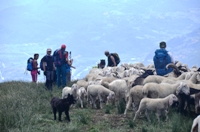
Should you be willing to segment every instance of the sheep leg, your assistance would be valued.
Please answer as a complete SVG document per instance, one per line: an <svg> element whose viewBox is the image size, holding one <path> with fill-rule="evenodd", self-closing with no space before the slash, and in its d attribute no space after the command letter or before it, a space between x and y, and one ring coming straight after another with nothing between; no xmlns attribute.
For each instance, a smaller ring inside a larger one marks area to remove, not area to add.
<svg viewBox="0 0 200 132"><path fill-rule="evenodd" d="M126 108L124 112L124 117L126 117L127 111L130 107L132 100L132 98L130 97L126 106Z"/></svg>
<svg viewBox="0 0 200 132"><path fill-rule="evenodd" d="M148 110L146 108L145 114L149 122L151 122L151 119L150 121Z"/></svg>
<svg viewBox="0 0 200 132"><path fill-rule="evenodd" d="M198 114L198 106L199 105L195 104L195 113Z"/></svg>
<svg viewBox="0 0 200 132"><path fill-rule="evenodd" d="M133 121L135 121L137 117L140 112L139 110L137 111L136 111Z"/></svg>
<svg viewBox="0 0 200 132"><path fill-rule="evenodd" d="M166 120L164 121L168 121L168 110L165 110L165 111Z"/></svg>
<svg viewBox="0 0 200 132"><path fill-rule="evenodd" d="M79 100L81 104L81 108L83 108L83 99L82 98L84 97L79 97Z"/></svg>
<svg viewBox="0 0 200 132"><path fill-rule="evenodd" d="M155 113L158 120L159 123L160 121L160 117L161 113L160 110L156 110L158 111Z"/></svg>
<svg viewBox="0 0 200 132"><path fill-rule="evenodd" d="M95 102L94 98L91 96L90 97L92 104L92 106L95 108L97 108Z"/></svg>
<svg viewBox="0 0 200 132"><path fill-rule="evenodd" d="M102 104L103 100L101 96L101 95L98 94L98 95L100 102L100 108L102 109L103 108Z"/></svg>

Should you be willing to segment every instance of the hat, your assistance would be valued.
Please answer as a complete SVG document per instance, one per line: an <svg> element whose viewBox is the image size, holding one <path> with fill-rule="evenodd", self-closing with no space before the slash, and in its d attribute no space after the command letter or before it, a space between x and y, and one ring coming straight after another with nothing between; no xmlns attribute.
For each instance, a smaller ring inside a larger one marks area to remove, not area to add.
<svg viewBox="0 0 200 132"><path fill-rule="evenodd" d="M166 48L166 42L162 41L161 43L160 41L160 48Z"/></svg>
<svg viewBox="0 0 200 132"><path fill-rule="evenodd" d="M49 47L47 50L48 53L48 51L52 51Z"/></svg>
<svg viewBox="0 0 200 132"><path fill-rule="evenodd" d="M66 49L66 45L64 44L62 44L61 49Z"/></svg>

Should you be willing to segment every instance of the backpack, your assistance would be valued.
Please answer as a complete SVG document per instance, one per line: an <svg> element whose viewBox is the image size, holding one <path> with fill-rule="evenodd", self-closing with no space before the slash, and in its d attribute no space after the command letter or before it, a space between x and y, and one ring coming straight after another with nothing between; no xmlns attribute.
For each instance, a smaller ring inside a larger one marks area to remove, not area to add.
<svg viewBox="0 0 200 132"><path fill-rule="evenodd" d="M65 63L66 61L67 60L63 59L63 57L60 53L60 50L58 49L54 51L53 56L55 66L58 67ZM65 50L65 54L68 54L67 50L66 52ZM60 57L62 56L62 58Z"/></svg>
<svg viewBox="0 0 200 132"><path fill-rule="evenodd" d="M59 49L58 49L54 51L53 54L54 63L56 67L62 66L61 65L61 61L58 53Z"/></svg>
<svg viewBox="0 0 200 132"><path fill-rule="evenodd" d="M29 71L32 71L33 70L32 61L33 63L33 58L31 56L27 61L27 68L25 68Z"/></svg>
<svg viewBox="0 0 200 132"><path fill-rule="evenodd" d="M166 69L166 65L170 63L172 63L171 60L170 56L169 55L167 50L163 49L158 49L155 51L155 55L153 59L155 68L157 73L157 75L165 75L169 73L173 70L172 68Z"/></svg>
<svg viewBox="0 0 200 132"><path fill-rule="evenodd" d="M43 61L46 56L46 55L41 59L40 64L40 68L43 72L44 71L43 66Z"/></svg>
<svg viewBox="0 0 200 132"><path fill-rule="evenodd" d="M120 63L120 59L118 54L116 53L111 53L111 54L115 59L116 64L118 65Z"/></svg>
<svg viewBox="0 0 200 132"><path fill-rule="evenodd" d="M40 62L40 68L43 72L44 71L43 66L44 59L46 58L46 61L51 61L48 59L52 59L53 58L49 58L46 54L45 57L44 55ZM48 70L49 70L48 62L46 66L45 65L47 71ZM52 57L52 56L51 55L51 57Z"/></svg>

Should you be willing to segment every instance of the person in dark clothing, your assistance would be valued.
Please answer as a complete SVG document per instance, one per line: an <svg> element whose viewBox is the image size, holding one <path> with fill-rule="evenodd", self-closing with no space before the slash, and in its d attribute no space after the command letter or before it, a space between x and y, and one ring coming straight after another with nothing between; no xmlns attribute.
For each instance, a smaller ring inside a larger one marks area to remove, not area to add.
<svg viewBox="0 0 200 132"><path fill-rule="evenodd" d="M47 90L51 90L52 92L52 87L54 76L55 67L54 62L53 56L51 54L52 51L49 47L47 50L47 54L48 55L44 56L43 63L44 74L46 77L46 84Z"/></svg>
<svg viewBox="0 0 200 132"><path fill-rule="evenodd" d="M108 60L107 66L109 67L113 67L118 65L117 64L113 55L110 54L109 51L105 51L105 55L107 56Z"/></svg>

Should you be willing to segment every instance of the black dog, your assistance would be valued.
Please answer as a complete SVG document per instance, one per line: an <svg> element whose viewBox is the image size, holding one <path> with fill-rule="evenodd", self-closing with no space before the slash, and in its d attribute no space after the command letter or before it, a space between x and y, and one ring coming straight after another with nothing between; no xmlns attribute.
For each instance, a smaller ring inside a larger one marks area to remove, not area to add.
<svg viewBox="0 0 200 132"><path fill-rule="evenodd" d="M66 111L65 112L66 118L69 122L70 121L69 112L70 105L75 103L76 101L73 96L73 95L68 94L68 97L63 99L61 99L57 97L53 97L50 102L50 104L51 104L54 116L54 120L56 120L56 114L58 110L59 116L59 121L63 121L61 119L62 112Z"/></svg>

